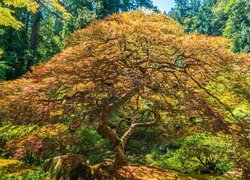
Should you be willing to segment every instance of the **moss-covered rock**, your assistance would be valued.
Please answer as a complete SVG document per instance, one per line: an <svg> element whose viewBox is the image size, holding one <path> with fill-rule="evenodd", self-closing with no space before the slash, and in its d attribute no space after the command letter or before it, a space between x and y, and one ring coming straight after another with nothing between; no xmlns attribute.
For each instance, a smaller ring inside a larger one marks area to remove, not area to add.
<svg viewBox="0 0 250 180"><path fill-rule="evenodd" d="M18 175L27 173L31 173L34 172L33 168L23 162L16 160L0 159L0 172L1 174L10 175Z"/></svg>
<svg viewBox="0 0 250 180"><path fill-rule="evenodd" d="M57 180L61 180L61 179L65 180L76 179L85 179L83 180L90 179L91 177L91 169L89 165L87 164L86 160L83 156L79 155L66 155L62 156L58 156L53 158L46 161L43 166L45 170L55 174Z"/></svg>

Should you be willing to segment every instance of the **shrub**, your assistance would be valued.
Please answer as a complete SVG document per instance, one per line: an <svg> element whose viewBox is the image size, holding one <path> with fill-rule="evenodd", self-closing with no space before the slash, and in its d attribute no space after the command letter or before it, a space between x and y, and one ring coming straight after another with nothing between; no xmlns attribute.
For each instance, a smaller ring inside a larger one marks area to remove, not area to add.
<svg viewBox="0 0 250 180"><path fill-rule="evenodd" d="M173 169L185 173L190 173L213 174L222 174L228 171L232 167L232 163L228 159L227 155L229 144L222 140L218 137L205 133L200 133L190 136L186 137L181 144L181 148L174 152L168 152L164 155L160 155L154 154L154 159L159 158L154 164L161 167Z"/></svg>

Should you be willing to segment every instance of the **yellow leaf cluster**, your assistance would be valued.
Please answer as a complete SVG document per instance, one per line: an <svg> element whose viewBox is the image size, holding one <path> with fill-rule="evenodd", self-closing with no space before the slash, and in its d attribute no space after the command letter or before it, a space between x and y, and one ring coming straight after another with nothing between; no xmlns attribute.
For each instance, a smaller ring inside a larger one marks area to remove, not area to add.
<svg viewBox="0 0 250 180"><path fill-rule="evenodd" d="M6 8L0 7L0 25L6 26L10 26L16 29L20 29L23 25L23 24L15 19L12 15L13 11L10 11L12 10Z"/></svg>
<svg viewBox="0 0 250 180"><path fill-rule="evenodd" d="M44 3L50 5L52 7L56 10L62 13L63 13L63 14L67 20L68 19L71 17L71 14L67 12L67 10L57 1L59 0L44 0Z"/></svg>
<svg viewBox="0 0 250 180"><path fill-rule="evenodd" d="M37 2L33 0L3 0L3 3L7 5L12 6L16 8L21 8L26 7L28 11L33 12L33 13L36 12L39 6Z"/></svg>
<svg viewBox="0 0 250 180"><path fill-rule="evenodd" d="M15 12L5 7L0 7L0 25L14 27L12 28L19 29L20 29L23 25L24 24L19 21L13 16L14 13ZM3 0L3 4L8 6L12 6L15 8L27 8L27 9L29 12L36 13L40 5L37 1L33 0ZM67 11L58 1L59 0L42 0L40 3L47 7L50 7L63 14L66 19L68 19L72 16Z"/></svg>

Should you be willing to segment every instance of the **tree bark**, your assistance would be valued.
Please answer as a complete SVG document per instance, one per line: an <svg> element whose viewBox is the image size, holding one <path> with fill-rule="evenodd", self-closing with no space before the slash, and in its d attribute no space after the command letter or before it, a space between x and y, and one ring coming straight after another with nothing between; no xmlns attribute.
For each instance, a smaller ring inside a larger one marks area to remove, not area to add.
<svg viewBox="0 0 250 180"><path fill-rule="evenodd" d="M98 114L99 123L98 125L97 132L102 136L108 139L113 149L114 155L115 155L114 166L115 167L121 166L127 164L127 163L124 150L125 141L121 140L118 136L116 132L108 126L108 121L114 111L118 109L125 103L129 100L138 92L139 88L135 86L136 87L132 89L126 93L119 99L115 102L111 103L109 103L105 100L102 101L104 102L91 113L96 114L94 115Z"/></svg>
<svg viewBox="0 0 250 180"><path fill-rule="evenodd" d="M34 19L33 24L31 30L30 45L30 49L32 52L33 55L37 48L37 46L38 33L40 21L41 17L41 13L39 8L38 11L34 16ZM28 59L27 68L27 70L31 71L31 66L35 65L34 64L34 55Z"/></svg>
<svg viewBox="0 0 250 180"><path fill-rule="evenodd" d="M119 138L114 130L113 130L107 126L107 123L101 123L100 123L98 128L97 129L98 133L104 137L108 139L112 147L114 154L114 167L120 167L127 164L127 162L125 154L124 145L125 147L125 142L120 139ZM101 121L103 122L105 120Z"/></svg>
<svg viewBox="0 0 250 180"><path fill-rule="evenodd" d="M124 143L121 139L120 141L116 146L114 149L114 156L115 154L114 163L115 167L120 167L128 164L125 154L125 141Z"/></svg>
<svg viewBox="0 0 250 180"><path fill-rule="evenodd" d="M130 127L124 134L121 138L119 138L116 132L107 126L107 119L102 119L100 122L97 130L99 134L109 139L110 143L112 146L114 154L114 169L115 169L128 164L125 153L125 145L130 136L131 136L137 127L145 127L158 125L157 124L160 118L160 116L158 113L154 112L151 113L154 113L154 121L145 123L132 123Z"/></svg>
<svg viewBox="0 0 250 180"><path fill-rule="evenodd" d="M154 116L154 121L150 122L141 123L137 123L133 120L129 129L125 132L121 138L119 138L115 130L111 129L108 125L108 121L111 117L113 112L118 109L125 103L131 99L139 90L139 89L140 88L135 85L135 87L126 93L122 95L120 99L119 99L115 102L110 103L106 100L104 99L102 103L94 110L93 110L91 114L98 117L99 121L97 131L100 135L108 139L112 147L114 154L114 169L115 169L128 164L127 161L125 154L125 145L129 137L130 137L137 127L144 127L153 126L157 125L160 118L160 116L156 111L150 110L150 111Z"/></svg>
<svg viewBox="0 0 250 180"><path fill-rule="evenodd" d="M29 26L30 16L30 12L27 12L25 23L25 29L27 35L28 33Z"/></svg>

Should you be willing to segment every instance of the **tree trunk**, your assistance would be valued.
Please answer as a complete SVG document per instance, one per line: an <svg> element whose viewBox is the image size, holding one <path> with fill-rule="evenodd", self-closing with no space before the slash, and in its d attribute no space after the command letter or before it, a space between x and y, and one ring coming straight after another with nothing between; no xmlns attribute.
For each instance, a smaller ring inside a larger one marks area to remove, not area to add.
<svg viewBox="0 0 250 180"><path fill-rule="evenodd" d="M126 159L124 147L125 147L125 142L124 142L120 140L120 141L116 147L114 147L114 153L115 157L114 160L114 166L116 167L120 167L128 164Z"/></svg>
<svg viewBox="0 0 250 180"><path fill-rule="evenodd" d="M28 33L29 26L30 16L30 12L27 12L26 18L25 22L26 20L25 25L25 29L27 35Z"/></svg>
<svg viewBox="0 0 250 180"><path fill-rule="evenodd" d="M30 49L32 52L32 54L34 54L37 48L37 43L38 35L39 25L41 17L41 13L39 8L38 11L34 16L34 19L31 31L30 44ZM31 66L35 65L34 64L34 55L28 59L27 68L27 70L31 71Z"/></svg>
<svg viewBox="0 0 250 180"><path fill-rule="evenodd" d="M160 117L158 113L154 112L155 121L144 123L132 123L130 127L124 134L121 138L119 138L116 132L112 129L107 126L109 116L104 116L100 119L98 128L97 129L98 133L104 137L105 137L110 140L109 141L113 149L114 155L114 170L120 167L128 164L127 161L125 154L125 148L124 148L127 141L137 127L144 127L153 126L157 125L158 120L159 122Z"/></svg>
<svg viewBox="0 0 250 180"><path fill-rule="evenodd" d="M108 127L104 119L103 121L101 121L97 130L99 134L108 139L113 150L115 158L114 159L114 167L119 167L127 164L127 163L124 150L125 142L121 140L120 140L115 131Z"/></svg>

